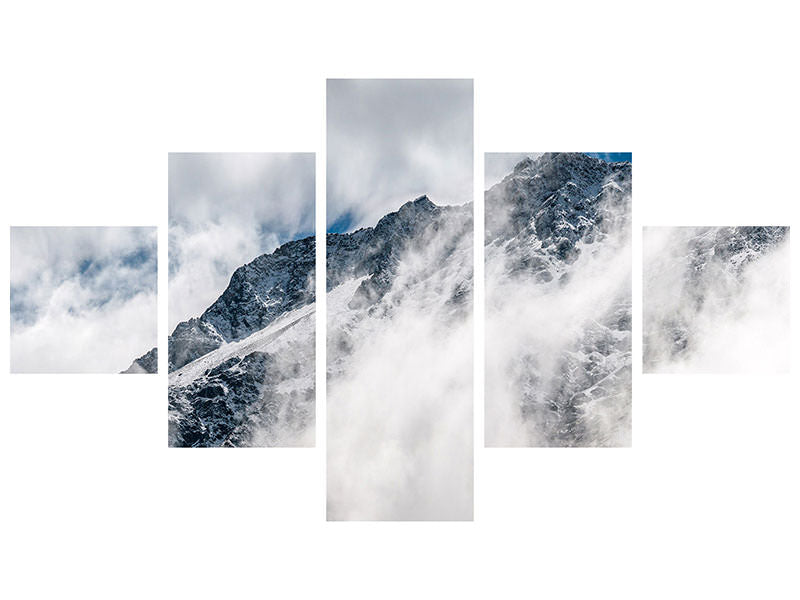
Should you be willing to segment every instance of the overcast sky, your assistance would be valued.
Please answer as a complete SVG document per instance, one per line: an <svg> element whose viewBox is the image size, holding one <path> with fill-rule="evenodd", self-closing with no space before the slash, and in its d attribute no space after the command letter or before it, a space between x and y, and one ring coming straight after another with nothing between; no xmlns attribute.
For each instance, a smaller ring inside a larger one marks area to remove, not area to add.
<svg viewBox="0 0 800 600"><path fill-rule="evenodd" d="M208 153L176 154L169 154L169 333L179 322L200 314L223 292L236 268L288 241L314 234L315 162L314 153Z"/></svg>
<svg viewBox="0 0 800 600"><path fill-rule="evenodd" d="M137 358L155 346L157 341L156 274L156 227L11 227L11 372L53 372L116 373L125 369Z"/></svg>
<svg viewBox="0 0 800 600"><path fill-rule="evenodd" d="M404 203L426 193L435 204L462 204L472 200L473 174L473 80L375 80L327 80L327 227L329 231L348 231L364 226L372 226L384 215L397 209Z"/></svg>

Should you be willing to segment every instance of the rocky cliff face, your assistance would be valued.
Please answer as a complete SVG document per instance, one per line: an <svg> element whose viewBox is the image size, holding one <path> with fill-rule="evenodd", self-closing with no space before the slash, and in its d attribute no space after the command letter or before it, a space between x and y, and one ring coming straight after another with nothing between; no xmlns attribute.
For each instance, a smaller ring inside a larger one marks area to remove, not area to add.
<svg viewBox="0 0 800 600"><path fill-rule="evenodd" d="M509 175L485 193L487 300L487 441L490 445L581 446L617 446L630 444L631 328L630 246L631 163L610 163L578 153L557 153L520 161Z"/></svg>

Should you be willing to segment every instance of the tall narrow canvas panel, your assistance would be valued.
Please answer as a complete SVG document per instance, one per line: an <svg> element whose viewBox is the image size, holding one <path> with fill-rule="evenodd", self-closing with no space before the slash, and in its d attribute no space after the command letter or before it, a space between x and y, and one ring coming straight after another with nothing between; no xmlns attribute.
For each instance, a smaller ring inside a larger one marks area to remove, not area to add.
<svg viewBox="0 0 800 600"><path fill-rule="evenodd" d="M314 227L315 189L314 154L305 153L212 154L169 154L169 335L168 346L169 384L169 446L177 447L314 446L315 400L315 248Z"/></svg>
<svg viewBox="0 0 800 600"><path fill-rule="evenodd" d="M327 512L329 520L471 520L473 504L473 322L473 89L471 80L328 80L327 88Z"/></svg>

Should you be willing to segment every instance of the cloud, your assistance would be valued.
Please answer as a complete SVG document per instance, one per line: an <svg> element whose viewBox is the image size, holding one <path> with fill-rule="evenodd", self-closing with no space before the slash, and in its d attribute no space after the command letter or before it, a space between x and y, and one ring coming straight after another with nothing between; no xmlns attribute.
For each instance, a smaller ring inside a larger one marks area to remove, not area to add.
<svg viewBox="0 0 800 600"><path fill-rule="evenodd" d="M542 153L486 153L484 156L484 189L487 190L500 181L507 175L513 171L514 166L527 157L535 159L542 155Z"/></svg>
<svg viewBox="0 0 800 600"><path fill-rule="evenodd" d="M425 194L438 205L461 204L472 200L473 166L473 80L375 80L327 80L327 224L344 223L349 230L374 224L383 216L415 197Z"/></svg>
<svg viewBox="0 0 800 600"><path fill-rule="evenodd" d="M12 227L11 233L11 372L99 372L116 373L128 367L133 360L157 344L156 276L156 229L148 227Z"/></svg>
<svg viewBox="0 0 800 600"><path fill-rule="evenodd" d="M169 154L169 249L170 271L169 331L182 320L201 314L224 290L236 268L288 241L314 234L315 162L314 153L195 153L191 154Z"/></svg>

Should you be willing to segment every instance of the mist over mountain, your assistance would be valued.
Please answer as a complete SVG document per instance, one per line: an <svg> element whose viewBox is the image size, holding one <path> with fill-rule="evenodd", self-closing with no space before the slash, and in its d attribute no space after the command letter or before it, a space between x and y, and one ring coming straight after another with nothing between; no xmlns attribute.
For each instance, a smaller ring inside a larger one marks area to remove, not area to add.
<svg viewBox="0 0 800 600"><path fill-rule="evenodd" d="M486 330L486 444L492 446L629 446L631 437L631 261L630 252L631 162L607 162L580 153L546 153L535 159L525 158L505 178L485 192Z"/></svg>
<svg viewBox="0 0 800 600"><path fill-rule="evenodd" d="M643 365L645 372L776 372L789 371L789 228L777 226L754 226L750 227L647 227L644 232L643 325Z"/></svg>

